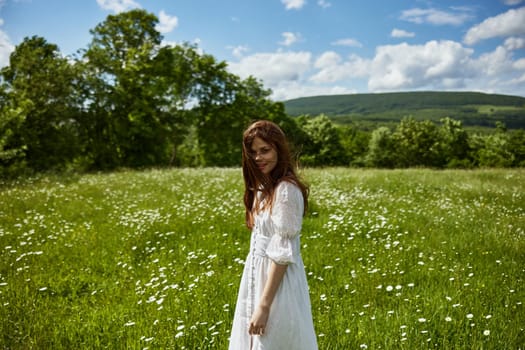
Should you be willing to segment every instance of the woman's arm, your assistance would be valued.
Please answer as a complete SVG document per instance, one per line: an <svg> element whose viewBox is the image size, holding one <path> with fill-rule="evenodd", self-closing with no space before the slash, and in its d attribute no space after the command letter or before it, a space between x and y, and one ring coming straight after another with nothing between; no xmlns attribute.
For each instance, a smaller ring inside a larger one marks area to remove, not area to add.
<svg viewBox="0 0 525 350"><path fill-rule="evenodd" d="M281 265L272 261L269 271L267 281L265 285L261 299L257 308L252 316L249 327L249 335L260 335L264 334L271 306L279 286L289 265Z"/></svg>

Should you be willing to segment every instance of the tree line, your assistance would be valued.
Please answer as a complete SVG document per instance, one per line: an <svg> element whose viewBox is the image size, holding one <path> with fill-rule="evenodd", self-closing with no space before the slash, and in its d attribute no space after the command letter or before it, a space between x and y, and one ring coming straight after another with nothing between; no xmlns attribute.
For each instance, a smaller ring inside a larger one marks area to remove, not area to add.
<svg viewBox="0 0 525 350"><path fill-rule="evenodd" d="M509 131L502 122L497 122L496 127L487 133L469 133L463 126L461 121L446 117L436 123L429 120L419 121L411 117L405 117L393 127L381 126L370 132L364 131L354 126L334 125L328 117L321 115L313 118L302 116L296 120L306 132L308 141L303 149L304 154L301 158L304 164L315 166L329 165L334 166L372 167L385 168L427 167L440 169L445 168L504 167L525 167L525 133L523 129Z"/></svg>
<svg viewBox="0 0 525 350"><path fill-rule="evenodd" d="M235 166L240 164L240 145L243 129L254 119L268 119L278 123L289 136L303 164L314 166L346 165L384 167L430 166L435 167L460 166L524 166L524 131L508 133L502 125L494 134L469 136L458 121L447 119L439 126L431 122L417 122L409 118L402 120L395 130L381 127L369 133L350 127L336 125L324 116L293 118L287 115L283 104L270 99L271 92L253 77L242 79L228 71L226 63L219 61L190 44L162 45L162 35L155 29L159 18L143 10L133 10L108 17L90 31L93 40L73 57L64 57L57 46L38 36L26 38L11 53L9 65L0 70L0 176L13 176L29 172L73 170L91 171L160 166Z"/></svg>

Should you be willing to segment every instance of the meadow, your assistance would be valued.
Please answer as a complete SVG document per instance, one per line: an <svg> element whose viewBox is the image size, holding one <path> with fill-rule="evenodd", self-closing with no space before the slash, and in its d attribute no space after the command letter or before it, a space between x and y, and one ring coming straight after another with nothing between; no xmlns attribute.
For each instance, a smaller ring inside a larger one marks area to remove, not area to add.
<svg viewBox="0 0 525 350"><path fill-rule="evenodd" d="M249 233L243 223L241 169L207 168L133 171L80 175L46 175L0 183L0 349L226 349L243 265L249 245ZM380 170L336 168L332 169L307 169L302 172L311 189L310 209L304 222L301 240L312 304L312 311L320 349L525 349L525 169L435 170L424 169Z"/></svg>

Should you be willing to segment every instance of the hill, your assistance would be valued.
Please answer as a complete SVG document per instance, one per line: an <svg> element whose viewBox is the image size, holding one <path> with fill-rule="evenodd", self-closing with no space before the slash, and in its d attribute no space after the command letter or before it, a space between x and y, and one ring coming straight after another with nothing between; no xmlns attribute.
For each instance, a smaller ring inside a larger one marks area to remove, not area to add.
<svg viewBox="0 0 525 350"><path fill-rule="evenodd" d="M325 114L334 121L340 123L368 122L379 123L395 122L406 116L411 116L419 120L428 119L438 121L445 116L460 120L467 126L483 126L493 127L497 121L503 122L510 128L525 128L525 97L471 92L430 92L407 92L318 96L293 99L284 102L286 112L292 116Z"/></svg>

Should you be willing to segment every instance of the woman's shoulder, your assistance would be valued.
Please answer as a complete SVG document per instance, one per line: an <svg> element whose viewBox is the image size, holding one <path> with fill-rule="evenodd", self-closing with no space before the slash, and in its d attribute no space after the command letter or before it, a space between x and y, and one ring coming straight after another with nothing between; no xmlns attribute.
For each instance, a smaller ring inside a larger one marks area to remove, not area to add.
<svg viewBox="0 0 525 350"><path fill-rule="evenodd" d="M302 200L302 193L299 187L296 183L291 180L287 179L285 179L280 181L277 185L276 190L277 197L283 200L287 200L291 198L301 198Z"/></svg>
<svg viewBox="0 0 525 350"><path fill-rule="evenodd" d="M277 185L277 189L293 189L301 191L300 190L300 189L296 182L295 182L291 179L282 179Z"/></svg>

